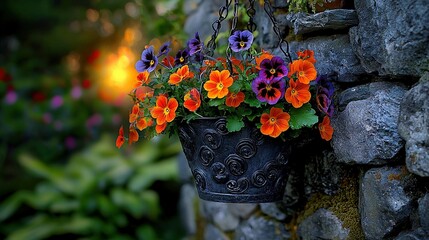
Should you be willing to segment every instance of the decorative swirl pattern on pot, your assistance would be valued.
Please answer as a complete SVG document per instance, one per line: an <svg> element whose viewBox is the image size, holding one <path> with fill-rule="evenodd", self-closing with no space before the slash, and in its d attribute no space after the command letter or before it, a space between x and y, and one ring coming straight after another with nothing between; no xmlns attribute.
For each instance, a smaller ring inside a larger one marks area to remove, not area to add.
<svg viewBox="0 0 429 240"><path fill-rule="evenodd" d="M218 120L215 123L215 125L217 132L223 135L229 134L228 133L228 131L226 125L226 119L222 118Z"/></svg>
<svg viewBox="0 0 429 240"><path fill-rule="evenodd" d="M225 163L230 173L236 176L240 176L244 174L246 172L247 168L247 164L245 160L241 157L235 154L231 154L225 159Z"/></svg>
<svg viewBox="0 0 429 240"><path fill-rule="evenodd" d="M213 179L217 182L221 184L226 183L229 179L229 174L226 169L225 165L219 162L215 162L211 167L211 168L213 175Z"/></svg>
<svg viewBox="0 0 429 240"><path fill-rule="evenodd" d="M279 177L281 176L281 172L282 166L281 166L275 161L269 161L264 167L264 171L266 172L267 176L267 177L270 181L274 181L275 180Z"/></svg>
<svg viewBox="0 0 429 240"><path fill-rule="evenodd" d="M276 159L280 164L285 165L288 163L288 157L286 152L284 151L283 151L279 153Z"/></svg>
<svg viewBox="0 0 429 240"><path fill-rule="evenodd" d="M193 172L193 174L195 181L196 186L198 187L200 191L205 191L206 187L206 177L204 172L200 169L195 169Z"/></svg>
<svg viewBox="0 0 429 240"><path fill-rule="evenodd" d="M193 159L192 157L195 151L195 146L193 138L195 137L194 131L191 126L185 125L183 125L179 127L179 132L178 134L181 141L182 147L186 157L188 161L192 161Z"/></svg>
<svg viewBox="0 0 429 240"><path fill-rule="evenodd" d="M264 137L264 136L260 131L260 130L256 128L254 129L253 129L251 133L251 137L256 143L256 145L261 145L265 142Z"/></svg>
<svg viewBox="0 0 429 240"><path fill-rule="evenodd" d="M236 147L236 153L240 156L244 158L249 159L255 155L257 151L257 148L254 142L254 140L246 138L245 138L238 143Z"/></svg>
<svg viewBox="0 0 429 240"><path fill-rule="evenodd" d="M204 143L210 147L212 149L218 149L220 146L222 142L222 138L216 130L210 129L208 129L204 131L203 135L203 139Z"/></svg>
<svg viewBox="0 0 429 240"><path fill-rule="evenodd" d="M206 146L202 146L199 151L199 159L202 165L206 166L207 168L211 164L215 157L215 152L214 154L213 150Z"/></svg>
<svg viewBox="0 0 429 240"><path fill-rule="evenodd" d="M264 172L265 171L260 170L256 170L252 175L251 182L253 186L260 188L266 185L268 181L267 182L267 178Z"/></svg>
<svg viewBox="0 0 429 240"><path fill-rule="evenodd" d="M249 180L246 178L241 178L236 181L235 180L231 180L226 183L226 187L229 192L234 193L242 193L246 191L249 187Z"/></svg>

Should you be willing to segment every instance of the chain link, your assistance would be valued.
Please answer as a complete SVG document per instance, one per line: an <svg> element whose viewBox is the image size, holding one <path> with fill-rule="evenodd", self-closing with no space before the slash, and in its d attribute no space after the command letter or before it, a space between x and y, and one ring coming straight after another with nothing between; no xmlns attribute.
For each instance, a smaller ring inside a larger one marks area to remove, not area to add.
<svg viewBox="0 0 429 240"><path fill-rule="evenodd" d="M269 0L264 0L264 10L269 17L273 25L273 29L279 40L279 42L278 46L283 53L289 60L290 64L292 61L292 60L291 56L289 52L289 43L281 37L281 36L277 21L274 16L273 13L274 11ZM283 43L287 44L286 45L286 51L283 49L282 44Z"/></svg>
<svg viewBox="0 0 429 240"><path fill-rule="evenodd" d="M232 0L226 0L225 2L225 6L220 7L219 12L219 17L212 25L213 33L211 37L211 38L207 44L207 47L205 51L205 54L212 57L217 46L216 41L216 39L219 33L221 26L222 21L226 19L228 15L228 11L230 6L232 2Z"/></svg>
<svg viewBox="0 0 429 240"><path fill-rule="evenodd" d="M255 22L254 21L254 17L256 13L256 11L254 7L255 0L249 0L249 6L246 10L247 15L249 16L249 20L247 24L247 29L251 32L253 33L256 30L257 26Z"/></svg>
<svg viewBox="0 0 429 240"><path fill-rule="evenodd" d="M231 25L231 28L229 36L232 36L236 28L237 23L238 19L238 8L239 0L235 0L234 2L233 17ZM231 60L232 52L229 42L226 51L226 58L229 70L232 72L232 62Z"/></svg>

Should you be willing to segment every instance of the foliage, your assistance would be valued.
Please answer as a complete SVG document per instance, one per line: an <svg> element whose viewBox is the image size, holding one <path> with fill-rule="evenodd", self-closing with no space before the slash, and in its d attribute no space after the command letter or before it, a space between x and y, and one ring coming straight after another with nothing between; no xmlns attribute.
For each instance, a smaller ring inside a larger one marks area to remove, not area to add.
<svg viewBox="0 0 429 240"><path fill-rule="evenodd" d="M325 4L331 2L335 0L288 0L288 11L291 12L303 12L307 13L310 12L315 13L318 6L322 7Z"/></svg>
<svg viewBox="0 0 429 240"><path fill-rule="evenodd" d="M52 237L60 238L65 237L71 238L110 239L177 239L170 236L178 236L182 234L177 222L167 228L171 218L166 221L167 213L161 211L172 207L162 205L156 186L164 183L173 184L177 181L176 159L181 147L177 141L166 138L158 138L140 145L131 156L125 158L115 150L111 148L111 138L104 136L102 140L93 146L72 157L64 167L50 166L28 155L21 155L20 160L21 165L30 173L43 179L31 190L19 190L0 204L0 237L3 233L6 239L46 239Z"/></svg>
<svg viewBox="0 0 429 240"><path fill-rule="evenodd" d="M298 51L298 58L287 65L283 59L266 51L258 51L252 47L253 39L253 34L247 30L243 31L237 30L229 38L228 50L231 52L232 58L219 58L215 59L206 54L207 50L204 43L200 39L198 33L188 41L186 47L176 53L174 57L168 55L170 51L169 41L155 50L154 46L146 46L135 66L138 73L135 87L130 94L134 102L129 115L129 135L125 138L123 126L120 129L116 144L119 148L128 139L129 144L138 141L139 137L138 129L147 139L164 132L176 133L179 125L184 121L188 122L196 118L223 116L227 121L227 128L229 132L239 131L244 125L244 121L250 121L260 128L262 134L276 138L280 136L287 138L286 132L291 124L293 130L312 127L323 118L323 126L319 125L318 130L329 133L321 136L326 140L330 140L333 130L330 124L329 118L332 114L333 106L332 102L333 92L333 85L325 79L321 80L314 65L316 61L313 50Z"/></svg>

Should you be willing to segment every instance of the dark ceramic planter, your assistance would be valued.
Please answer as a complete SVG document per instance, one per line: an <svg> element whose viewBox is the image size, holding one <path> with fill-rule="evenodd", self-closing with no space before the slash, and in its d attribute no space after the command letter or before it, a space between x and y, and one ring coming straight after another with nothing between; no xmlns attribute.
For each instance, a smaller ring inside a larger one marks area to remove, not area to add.
<svg viewBox="0 0 429 240"><path fill-rule="evenodd" d="M194 177L200 199L217 202L248 203L273 202L282 200L288 175L287 167L289 147L281 140L262 135L258 129L249 123L239 132L228 132L226 126L226 120L222 118L206 118L191 121L190 125L185 123L179 127L179 137L190 168Z"/></svg>

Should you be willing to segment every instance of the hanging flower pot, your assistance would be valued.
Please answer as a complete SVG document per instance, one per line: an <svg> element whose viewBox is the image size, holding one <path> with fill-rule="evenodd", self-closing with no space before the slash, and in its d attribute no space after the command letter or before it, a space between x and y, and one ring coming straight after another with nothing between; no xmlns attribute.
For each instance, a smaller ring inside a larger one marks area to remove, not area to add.
<svg viewBox="0 0 429 240"><path fill-rule="evenodd" d="M127 139L130 144L138 141L141 135L149 138L162 133L178 134L194 178L200 197L207 200L226 202L272 202L282 199L287 176L287 165L290 148L289 143L298 136L303 128L319 130L322 138L329 141L333 132L329 119L332 114L332 103L333 91L332 84L317 76L315 53L310 50L299 51L295 60L280 45L287 42L281 38L279 48L286 56L288 60L252 46L254 25L250 19L247 30L231 30L225 57L213 58L213 52L216 46L215 40L220 28L220 22L225 19L228 6L221 7L219 20L214 25L215 32L206 45L201 40L197 32L188 42L186 47L171 56L168 41L158 49L153 46L146 47L135 65L138 74L135 88L130 94L134 102L129 117L128 138L124 133L124 127L120 128L116 144L119 149ZM271 20L275 21L268 0L265 0L265 9ZM234 6L234 23L237 19L237 1ZM278 28L275 23L274 31L280 37Z"/></svg>
<svg viewBox="0 0 429 240"><path fill-rule="evenodd" d="M241 203L246 202L272 202L282 200L288 175L288 155L290 147L281 140L262 135L260 131L253 124L249 123L238 132L228 132L226 125L226 118L206 118L193 120L188 124L179 125L179 137L190 168L194 178L200 198L208 201Z"/></svg>

